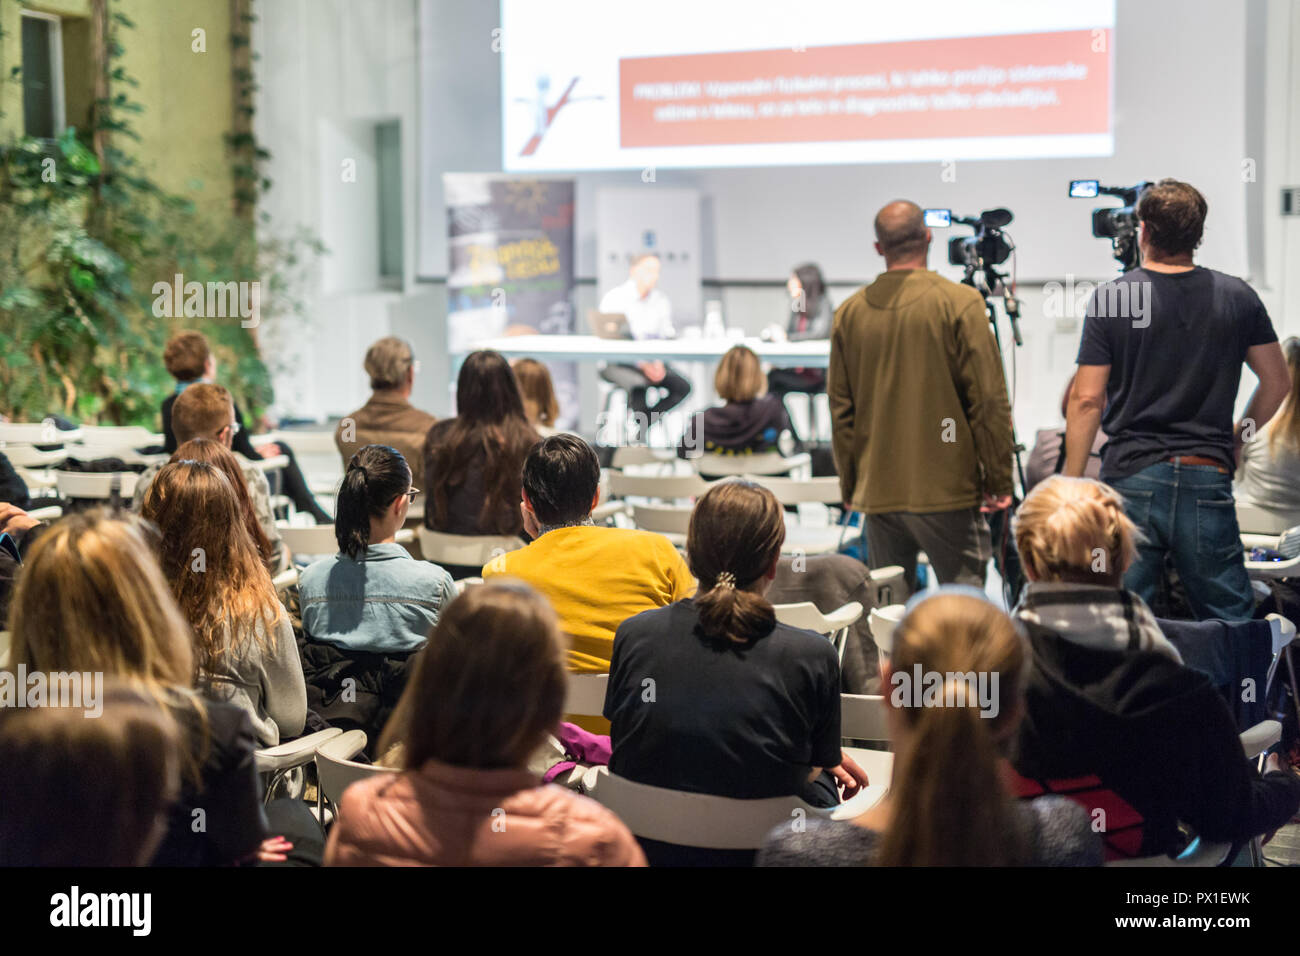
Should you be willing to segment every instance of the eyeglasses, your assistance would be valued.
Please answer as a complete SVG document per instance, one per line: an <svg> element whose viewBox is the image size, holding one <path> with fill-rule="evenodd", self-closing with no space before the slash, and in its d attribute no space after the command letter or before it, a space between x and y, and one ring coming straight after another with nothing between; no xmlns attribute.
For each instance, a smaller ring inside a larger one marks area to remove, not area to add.
<svg viewBox="0 0 1300 956"><path fill-rule="evenodd" d="M412 487L405 495L409 500L412 505L416 496L421 493L420 489Z"/></svg>
<svg viewBox="0 0 1300 956"><path fill-rule="evenodd" d="M232 438L237 435L238 435L241 430L240 423L236 421L229 424L227 427L230 431Z"/></svg>

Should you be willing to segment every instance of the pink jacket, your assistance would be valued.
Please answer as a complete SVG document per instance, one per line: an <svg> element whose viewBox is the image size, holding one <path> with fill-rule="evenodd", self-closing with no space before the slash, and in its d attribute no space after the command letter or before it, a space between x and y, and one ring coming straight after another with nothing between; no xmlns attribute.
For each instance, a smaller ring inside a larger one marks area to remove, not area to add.
<svg viewBox="0 0 1300 956"><path fill-rule="evenodd" d="M646 866L645 856L632 834L614 815L593 800L555 785L544 785L528 771L469 769L430 761L417 771L373 776L348 787L341 800L339 819L330 832L325 857L326 866L426 865L435 866Z"/></svg>

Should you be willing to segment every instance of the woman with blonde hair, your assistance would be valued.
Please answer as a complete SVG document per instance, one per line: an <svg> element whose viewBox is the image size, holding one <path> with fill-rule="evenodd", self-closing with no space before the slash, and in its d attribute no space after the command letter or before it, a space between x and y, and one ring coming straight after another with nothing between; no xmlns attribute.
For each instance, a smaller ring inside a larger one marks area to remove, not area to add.
<svg viewBox="0 0 1300 956"><path fill-rule="evenodd" d="M1267 424L1253 435L1240 432L1236 436L1241 452L1234 490L1235 501L1259 508L1276 518L1281 525L1290 527L1300 524L1300 338L1292 337L1286 340L1283 347L1291 380L1291 389L1281 408Z"/></svg>
<svg viewBox="0 0 1300 956"><path fill-rule="evenodd" d="M518 382L528 423L543 438L559 433L556 424L560 410L549 369L542 363L530 358L518 358L510 364Z"/></svg>
<svg viewBox="0 0 1300 956"><path fill-rule="evenodd" d="M157 473L145 497L140 514L160 529L159 562L180 608L193 630L198 686L210 698L237 704L249 713L260 745L269 747L302 733L306 717L306 685L291 624L275 593L271 578L244 524L232 483L217 466L193 460L170 463Z"/></svg>
<svg viewBox="0 0 1300 956"><path fill-rule="evenodd" d="M766 594L774 579L785 535L784 511L772 492L750 481L721 481L698 499L687 530L688 567L700 583L695 596L630 617L616 631L604 715L611 722L611 772L643 784L741 799L796 796L816 806L833 806L867 784L866 774L841 750L839 661L833 646L824 637L779 623ZM749 865L754 853L705 852L646 840L642 843L653 865ZM650 676L659 690L653 702L647 702L643 681Z"/></svg>
<svg viewBox="0 0 1300 956"><path fill-rule="evenodd" d="M155 556L156 542L149 527L129 515L116 518L97 510L66 517L49 528L27 554L8 618L12 640L10 666L12 671L97 673L134 688L165 706L181 731L180 795L169 811L167 833L152 860L159 865L205 866L234 864L257 853L267 831L254 759L255 740L248 716L239 708L205 699L192 691L195 674L191 632L171 595ZM206 826L193 827L201 808Z"/></svg>
<svg viewBox="0 0 1300 956"><path fill-rule="evenodd" d="M780 397L767 393L767 385L758 356L749 347L737 345L724 354L715 373L715 391L725 404L696 414L690 421L678 448L679 457L691 459L706 454L741 455L776 451L787 456L796 452L800 446L788 413Z"/></svg>
<svg viewBox="0 0 1300 956"><path fill-rule="evenodd" d="M539 779L527 770L528 759L560 722L567 684L564 667L565 644L549 602L526 585L506 580L471 586L444 609L380 743L381 752L400 744L400 773L370 777L345 791L326 851L326 865L551 866L644 866L644 856L626 827L595 801Z"/></svg>
<svg viewBox="0 0 1300 956"><path fill-rule="evenodd" d="M1028 583L1015 614L1029 634L1033 665L1026 691L1026 712L1015 763L1019 773L1040 785L1093 777L1136 812L1137 824L1126 827L1114 818L1104 833L1110 856L1176 854L1184 848L1181 823L1209 841L1240 842L1279 827L1300 808L1300 781L1271 753L1261 778L1242 751L1235 722L1223 698L1206 675L1185 666L1140 597L1124 588L1121 581L1135 553L1135 530L1116 491L1098 481L1055 476L1035 487L1021 506L1012 527Z"/></svg>

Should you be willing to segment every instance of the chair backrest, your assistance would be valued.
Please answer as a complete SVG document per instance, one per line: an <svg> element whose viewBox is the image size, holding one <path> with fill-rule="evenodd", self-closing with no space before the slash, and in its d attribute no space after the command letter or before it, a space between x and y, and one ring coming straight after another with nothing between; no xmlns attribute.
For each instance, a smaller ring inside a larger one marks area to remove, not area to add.
<svg viewBox="0 0 1300 956"><path fill-rule="evenodd" d="M872 636L881 654L888 655L892 653L893 634L906 610L904 605L897 604L879 608L873 608L869 615L869 624Z"/></svg>
<svg viewBox="0 0 1300 956"><path fill-rule="evenodd" d="M609 486L610 494L617 497L634 497L669 500L698 497L706 492L711 485L698 475L631 475L616 471L609 471Z"/></svg>
<svg viewBox="0 0 1300 956"><path fill-rule="evenodd" d="M886 715L886 704L884 696L841 694L841 737L870 741L888 741L890 737Z"/></svg>
<svg viewBox="0 0 1300 956"><path fill-rule="evenodd" d="M374 775L398 772L393 768L359 763L336 755L339 746L347 746L340 742L340 737L316 749L315 760L319 785L322 798L335 808L336 815L340 799L347 787L357 781ZM329 745L336 744L335 748Z"/></svg>
<svg viewBox="0 0 1300 956"><path fill-rule="evenodd" d="M139 475L133 472L109 472L99 473L56 471L56 486L61 497L100 500L110 500L113 496L113 488L116 483L121 498L129 504L134 494Z"/></svg>
<svg viewBox="0 0 1300 956"><path fill-rule="evenodd" d="M80 442L92 450L94 454L102 456L107 452L118 449L131 450L143 447L163 444L165 437L141 426L84 426L81 430Z"/></svg>
<svg viewBox="0 0 1300 956"><path fill-rule="evenodd" d="M297 526L284 523L277 523L276 527L286 547L296 555L331 555L337 553L339 549L335 533L335 526L331 524L327 525Z"/></svg>
<svg viewBox="0 0 1300 956"><path fill-rule="evenodd" d="M567 676L568 684L564 708L564 713L580 716L599 716L603 714L604 704L609 678L608 674L571 674Z"/></svg>
<svg viewBox="0 0 1300 956"><path fill-rule="evenodd" d="M20 443L4 443L0 450L9 460L11 464L17 467L34 468L49 468L62 464L70 454L66 448L62 448L46 451L37 448L34 444Z"/></svg>
<svg viewBox="0 0 1300 956"><path fill-rule="evenodd" d="M749 472L744 476L769 489L783 505L794 505L806 503L842 504L842 496L839 479L835 477L828 477L801 479L782 477L771 477L755 472Z"/></svg>
<svg viewBox="0 0 1300 956"><path fill-rule="evenodd" d="M0 423L0 443L22 443L42 445L52 445L77 441L82 433L82 429L66 430L59 430L51 419L43 422L27 423Z"/></svg>
<svg viewBox="0 0 1300 956"><path fill-rule="evenodd" d="M610 467L614 469L651 465L673 464L675 458L669 453L663 453L644 445L621 445L616 447L612 455Z"/></svg>
<svg viewBox="0 0 1300 956"><path fill-rule="evenodd" d="M811 601L799 603L774 605L777 620L788 626L810 630L826 635L831 635L856 623L863 615L863 605L858 602L851 602L823 615Z"/></svg>
<svg viewBox="0 0 1300 956"><path fill-rule="evenodd" d="M828 811L813 807L795 796L747 800L674 790L642 784L606 772L600 774L591 795L620 819L636 836L677 845L722 850L754 850L761 846L767 834L777 825L810 816L830 816Z"/></svg>
<svg viewBox="0 0 1300 956"><path fill-rule="evenodd" d="M687 533L693 508L669 505L637 504L632 506L633 521L637 528L671 536L678 535L684 537Z"/></svg>
<svg viewBox="0 0 1300 956"><path fill-rule="evenodd" d="M786 457L773 450L769 452L730 455L710 453L704 453L690 461L701 475L710 477L733 476L783 476L810 463L810 456L806 454Z"/></svg>
<svg viewBox="0 0 1300 956"><path fill-rule="evenodd" d="M894 565L874 569L869 572L869 579L872 595L873 607L881 608L897 604L899 598L905 597L906 591L905 571L901 566Z"/></svg>
<svg viewBox="0 0 1300 956"><path fill-rule="evenodd" d="M1290 523L1286 516L1280 516L1263 508L1237 501L1236 506L1236 512L1240 533L1247 534L1280 535L1288 529Z"/></svg>
<svg viewBox="0 0 1300 956"><path fill-rule="evenodd" d="M484 566L498 555L524 547L523 539L513 536L483 535L466 536L435 532L421 526L415 530L423 559L436 563L464 566Z"/></svg>

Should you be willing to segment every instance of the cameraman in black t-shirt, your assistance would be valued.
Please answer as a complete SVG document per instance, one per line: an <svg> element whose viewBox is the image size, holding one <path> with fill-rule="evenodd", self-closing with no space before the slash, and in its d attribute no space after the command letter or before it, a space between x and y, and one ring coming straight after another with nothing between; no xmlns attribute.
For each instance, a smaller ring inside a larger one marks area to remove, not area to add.
<svg viewBox="0 0 1300 956"><path fill-rule="evenodd" d="M1142 266L1097 289L1089 305L1077 360L1078 368L1068 407L1065 475L1082 476L1098 427L1110 437L1102 452L1101 478L1123 494L1126 512L1145 536L1124 583L1150 604L1161 584L1166 557L1171 557L1197 619L1248 620L1255 606L1244 564L1231 484L1243 441L1254 437L1278 409L1290 389L1287 365L1268 315L1256 293L1243 280L1193 264L1193 252L1201 241L1207 207L1204 197L1189 184L1166 178L1143 191L1137 208ZM1240 422L1234 428L1233 417L1243 361L1260 380Z"/></svg>

